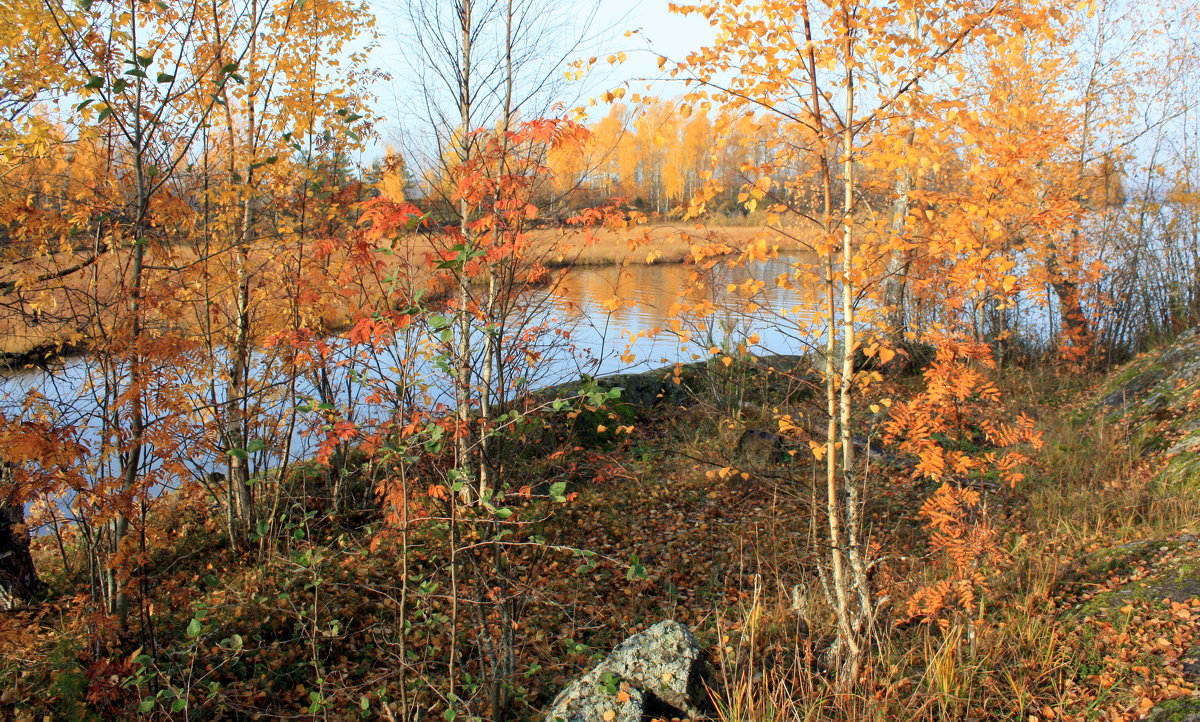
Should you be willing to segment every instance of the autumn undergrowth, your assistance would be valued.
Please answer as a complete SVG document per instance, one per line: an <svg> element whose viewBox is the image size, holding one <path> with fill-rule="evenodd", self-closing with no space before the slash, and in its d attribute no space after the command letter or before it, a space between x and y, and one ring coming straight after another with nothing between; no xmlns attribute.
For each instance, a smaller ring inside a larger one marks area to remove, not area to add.
<svg viewBox="0 0 1200 722"><path fill-rule="evenodd" d="M1011 366L995 373L1004 406L1033 415L1045 441L1015 486L988 483L979 488L1007 560L991 569L972 603L925 620L905 613L907 599L949 573L917 512L937 485L914 480L902 466L875 461L866 514L878 560L872 572L880 607L866 664L850 685L835 672L836 637L818 564L818 480L804 436L771 437L779 413L815 416L809 383L791 367L776 375L742 361L677 375L682 392L657 406L619 415L637 431L545 438L523 463L527 480L565 480L570 499L560 506L535 493L509 502L523 521L509 537L508 575L515 587L515 672L506 683L509 719L536 719L560 686L632 632L668 618L689 624L709 653L712 718L726 722L781 720L1135 719L1158 701L1188 694L1178 657L1200 638L1200 604L1145 595L1105 601L1125 585L1200 559L1195 543L1180 535L1195 528L1200 496L1187 479L1163 477L1155 437L1171 429L1135 429L1087 411L1101 378ZM38 563L52 590L39 606L5 618L0 643L1 710L15 719L103 719L127 717L214 719L275 715L315 719L406 719L420 710L448 709L447 692L482 710L477 638L448 638L448 620L490 590L463 582L457 601L449 596L447 559L454 542L436 521L413 528L407 540L386 525L370 493L359 492L340 516L329 515L320 476L298 476L284 492L287 541L275 548L239 554L226 547L219 514L201 493L181 492L167 499L146 523L158 554L145 562L150 584L139 588L133 608L154 609L154 625L123 634L101 615L88 613L83 539L37 539ZM890 378L896 396L919 388L918 376ZM376 467L361 464L363 491Z"/></svg>
<svg viewBox="0 0 1200 722"><path fill-rule="evenodd" d="M1157 433L1171 434L1171 418L1156 429L1135 429L1092 412L1081 400L1091 401L1102 377L1054 373L1036 368L1009 367L996 376L1006 405L1035 414L1046 443L1025 468L1026 478L1013 488L995 488L986 493L992 519L1005 541L1008 563L991 571L989 585L971 608L924 622L908 620L896 609L907 595L945 573L926 552L913 515L915 501L928 491L888 479L875 486L881 505L872 511L879 546L892 551L880 561L881 593L892 608L875 628L873 654L860 678L848 687L823 669L833 617L821 593L803 593L794 585L805 559L766 555L761 561L763 593L723 620L717 658L723 675L717 708L721 720L830 719L880 720L1011 719L1138 719L1162 700L1186 696L1192 688L1182 673L1180 658L1198 640L1198 600L1157 598L1153 591L1107 608L1088 602L1121 591L1130 581L1154 576L1167 563L1193 565L1200 553L1188 539L1200 515L1200 493L1192 481L1162 475L1163 460L1148 441ZM1134 544L1134 552L1120 554L1120 564L1096 564L1093 556Z"/></svg>

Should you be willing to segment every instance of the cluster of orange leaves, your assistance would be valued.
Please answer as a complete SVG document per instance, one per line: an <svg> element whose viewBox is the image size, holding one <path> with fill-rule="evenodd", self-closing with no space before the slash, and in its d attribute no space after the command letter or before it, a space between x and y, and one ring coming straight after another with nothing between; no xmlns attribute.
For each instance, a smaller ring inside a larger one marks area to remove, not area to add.
<svg viewBox="0 0 1200 722"><path fill-rule="evenodd" d="M12 485L0 485L0 503L22 503L25 499L54 487L58 479L64 478L69 482L76 479L77 463L86 450L74 440L71 429L53 426L50 422L9 419L0 413L0 461L10 466Z"/></svg>
<svg viewBox="0 0 1200 722"><path fill-rule="evenodd" d="M908 600L906 621L916 618L946 624L945 613L972 608L987 585L988 573L1006 560L999 531L989 523L986 504L979 490L995 480L1011 486L1023 479L1020 467L1030 461L1023 448L1040 448L1042 441L1032 419L1022 413L1011 424L998 418L1003 409L998 389L986 378L985 371L995 365L987 344L947 337L939 340L936 361L924 372L925 390L894 406L889 420L885 425L886 440L917 460L912 476L941 482L939 488L924 502L918 514L928 528L931 552L944 564L945 578L917 590Z"/></svg>
<svg viewBox="0 0 1200 722"><path fill-rule="evenodd" d="M890 420L884 426L888 441L899 444L900 451L917 459L916 476L936 480L961 480L995 469L1003 481L1012 487L1024 477L1017 469L1029 459L1018 448L1023 444L1037 450L1043 444L1033 420L1022 412L1013 423L999 420L996 413L1002 410L1000 392L986 377L984 371L995 367L990 348L986 343L945 338L939 340L936 360L924 373L925 389L908 400L893 407ZM982 453L972 451L983 442L990 448Z"/></svg>

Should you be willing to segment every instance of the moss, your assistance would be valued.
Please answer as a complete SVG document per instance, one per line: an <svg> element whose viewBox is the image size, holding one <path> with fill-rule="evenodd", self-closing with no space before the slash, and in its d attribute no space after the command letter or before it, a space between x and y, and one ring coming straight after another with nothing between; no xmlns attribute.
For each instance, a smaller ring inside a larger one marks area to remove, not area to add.
<svg viewBox="0 0 1200 722"><path fill-rule="evenodd" d="M1174 699L1163 702L1153 709L1147 718L1147 722L1200 722L1200 699L1192 697Z"/></svg>
<svg viewBox="0 0 1200 722"><path fill-rule="evenodd" d="M1193 453L1183 453L1170 460L1164 469L1159 475L1159 480L1165 488L1177 493L1184 492L1195 492L1200 483L1200 455Z"/></svg>
<svg viewBox="0 0 1200 722"><path fill-rule="evenodd" d="M1143 558L1150 547L1150 541L1139 541L1127 544L1101 549L1086 556L1083 561L1082 575L1095 576L1102 576L1114 573L1120 574L1129 571L1132 562Z"/></svg>
<svg viewBox="0 0 1200 722"><path fill-rule="evenodd" d="M1166 562L1145 578L1130 582L1116 589L1098 594L1073 612L1075 617L1108 617L1125 605L1137 601L1157 601L1165 599L1180 603L1200 596L1200 555L1194 547L1184 548L1181 542L1175 541L1156 542L1144 541L1104 550L1090 555L1082 576L1090 575L1092 579L1101 578L1110 574L1123 574L1131 570L1134 561L1145 561L1152 564L1149 557L1163 547L1176 551L1182 555Z"/></svg>
<svg viewBox="0 0 1200 722"><path fill-rule="evenodd" d="M1144 364L1135 362L1128 365L1114 378L1106 385L1106 392L1111 393L1120 389L1132 381L1144 371Z"/></svg>

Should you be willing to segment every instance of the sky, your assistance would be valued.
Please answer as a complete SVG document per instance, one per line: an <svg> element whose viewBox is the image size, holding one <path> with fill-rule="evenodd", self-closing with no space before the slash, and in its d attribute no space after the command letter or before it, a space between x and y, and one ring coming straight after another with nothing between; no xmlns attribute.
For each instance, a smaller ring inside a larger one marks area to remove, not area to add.
<svg viewBox="0 0 1200 722"><path fill-rule="evenodd" d="M699 16L686 17L669 12L667 0L594 0L599 3L595 26L604 30L584 55L604 58L610 54L625 52L626 62L612 67L601 61L589 77L567 88L563 101L571 104L582 103L629 80L631 92L644 92L649 79L653 93L669 96L683 93L683 86L663 80L657 62L658 53L674 60L682 60L689 52L712 40L714 30ZM379 128L380 138L364 152L364 161L380 156L386 148L411 144L421 122L413 110L419 103L407 78L413 51L406 47L403 0L378 0L374 7L378 19L379 47L373 54L374 63L393 76L393 80L376 83L373 88L379 98L376 106L386 120ZM561 0L564 8L571 9L571 0ZM593 109L594 115L603 115L604 109ZM637 31L627 37L627 31Z"/></svg>

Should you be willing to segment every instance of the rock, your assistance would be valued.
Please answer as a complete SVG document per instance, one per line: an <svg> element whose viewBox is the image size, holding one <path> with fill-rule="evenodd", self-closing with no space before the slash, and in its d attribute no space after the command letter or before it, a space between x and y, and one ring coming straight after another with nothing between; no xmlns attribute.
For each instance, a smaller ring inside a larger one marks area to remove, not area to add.
<svg viewBox="0 0 1200 722"><path fill-rule="evenodd" d="M1200 722L1200 699L1192 698L1179 698L1164 702L1152 709L1146 718L1147 722Z"/></svg>
<svg viewBox="0 0 1200 722"><path fill-rule="evenodd" d="M748 428L738 439L735 449L735 457L739 462L747 464L753 470L766 469L783 451L783 438L777 434Z"/></svg>
<svg viewBox="0 0 1200 722"><path fill-rule="evenodd" d="M1150 722L1200 722L1200 697L1184 697L1166 701L1161 703L1151 710L1146 719ZM1193 647L1179 659L1182 664L1184 676L1193 685L1200 680L1200 647Z"/></svg>
<svg viewBox="0 0 1200 722"><path fill-rule="evenodd" d="M1161 381L1167 376L1162 370L1152 369L1141 373L1137 374L1100 400L1099 405L1110 409L1123 408L1130 403L1137 403L1141 395L1145 393Z"/></svg>
<svg viewBox="0 0 1200 722"><path fill-rule="evenodd" d="M545 718L546 722L637 722L645 716L676 717L696 715L704 697L701 681L703 666L700 647L688 627L674 621L663 621L627 639L616 647L609 656L590 671L567 685L554 700Z"/></svg>
<svg viewBox="0 0 1200 722"><path fill-rule="evenodd" d="M1175 444L1166 451L1167 455L1172 456L1184 453L1194 453L1200 450L1200 434L1189 436L1184 438Z"/></svg>

